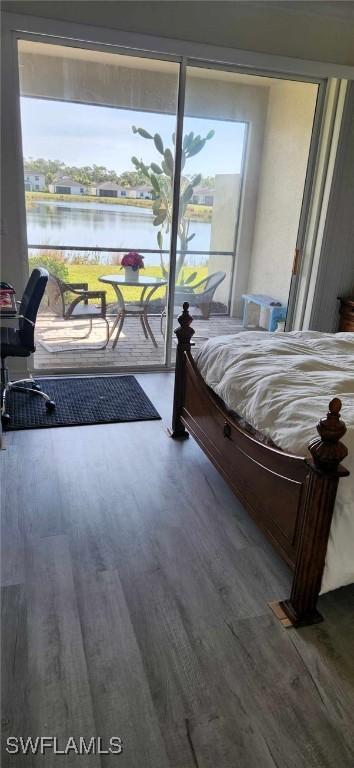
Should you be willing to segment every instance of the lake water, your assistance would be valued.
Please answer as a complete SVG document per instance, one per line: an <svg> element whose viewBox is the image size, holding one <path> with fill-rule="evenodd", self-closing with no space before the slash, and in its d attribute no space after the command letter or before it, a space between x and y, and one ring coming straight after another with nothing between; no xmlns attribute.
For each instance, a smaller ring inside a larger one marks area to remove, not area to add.
<svg viewBox="0 0 354 768"><path fill-rule="evenodd" d="M129 250L138 250L144 248L157 248L156 234L158 230L153 225L153 215L151 209L113 204L82 202L36 201L27 212L27 235L29 244L40 244L52 246L61 246L63 251L65 245L77 246L79 251L80 246L90 247L94 251L95 247L125 248ZM191 221L189 233L196 233L189 247L194 251L205 251L210 250L211 223ZM192 255L184 262L196 266L207 262L208 257ZM159 254L146 254L144 258L147 265L159 264ZM112 254L102 253L100 259L103 264L110 261ZM168 236L164 237L164 248L168 250L169 244ZM34 256L37 251L31 251Z"/></svg>

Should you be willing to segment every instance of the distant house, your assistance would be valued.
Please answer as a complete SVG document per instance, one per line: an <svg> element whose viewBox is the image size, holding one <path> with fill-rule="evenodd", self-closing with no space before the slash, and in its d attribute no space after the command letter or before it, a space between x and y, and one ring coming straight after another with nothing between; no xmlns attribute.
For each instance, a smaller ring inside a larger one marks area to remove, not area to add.
<svg viewBox="0 0 354 768"><path fill-rule="evenodd" d="M152 199L153 197L153 191L151 187L147 185L142 185L137 187L136 188L136 198L145 199Z"/></svg>
<svg viewBox="0 0 354 768"><path fill-rule="evenodd" d="M214 202L214 189L206 187L195 187L191 202L194 204L207 205L212 206Z"/></svg>
<svg viewBox="0 0 354 768"><path fill-rule="evenodd" d="M153 199L153 191L151 187L147 185L142 185L127 189L127 196L131 198L140 199L146 199L150 200Z"/></svg>
<svg viewBox="0 0 354 768"><path fill-rule="evenodd" d="M45 190L46 185L45 184L45 174L39 172L27 170L25 167L24 172L24 183L26 191L41 191Z"/></svg>
<svg viewBox="0 0 354 768"><path fill-rule="evenodd" d="M49 185L49 192L57 194L69 194L76 195L85 194L86 190L85 186L80 184L69 177L64 175L59 177L54 178L53 183Z"/></svg>
<svg viewBox="0 0 354 768"><path fill-rule="evenodd" d="M89 187L88 194L95 196L116 198L151 199L153 198L153 189L147 185L142 185L135 187L125 187L115 183L116 182L103 182L94 186Z"/></svg>
<svg viewBox="0 0 354 768"><path fill-rule="evenodd" d="M127 197L130 198L136 198L136 189L134 188L127 188Z"/></svg>
<svg viewBox="0 0 354 768"><path fill-rule="evenodd" d="M117 184L113 182L104 182L91 187L89 191L90 195L95 195L101 197L112 197L116 198L121 197L127 197L127 188Z"/></svg>

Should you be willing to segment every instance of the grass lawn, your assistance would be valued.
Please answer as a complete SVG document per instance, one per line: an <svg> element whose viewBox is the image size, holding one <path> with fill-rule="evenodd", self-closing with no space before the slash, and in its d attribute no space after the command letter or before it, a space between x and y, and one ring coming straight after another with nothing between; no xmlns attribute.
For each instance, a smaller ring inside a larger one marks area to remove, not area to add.
<svg viewBox="0 0 354 768"><path fill-rule="evenodd" d="M109 265L72 265L68 264L69 278L69 282L82 282L87 281L90 290L106 290L107 294L106 297L108 303L116 300L116 296L113 288L107 284L101 283L98 278L103 275L114 274L123 275L125 270L121 270L119 266ZM135 287L124 287L122 291L125 301L136 301L140 299L141 293L141 288ZM192 268L194 267L185 267L183 271L185 280L191 273L196 272L197 276L193 282L196 283L208 274L207 267ZM162 277L161 267L147 267L140 271L143 276ZM164 287L154 292L153 299L165 297L166 288Z"/></svg>
<svg viewBox="0 0 354 768"><path fill-rule="evenodd" d="M87 281L90 290L106 290L106 298L108 303L116 301L116 295L112 286L100 282L98 277L110 274L124 275L124 270L121 270L119 266L111 265L72 265L68 264L69 282L83 282ZM140 299L141 293L141 288L129 287L124 287L122 291L125 301L136 301ZM142 274L146 276L162 277L161 267L150 267L141 270ZM165 293L165 289L161 288L154 294L154 298L162 298Z"/></svg>
<svg viewBox="0 0 354 768"><path fill-rule="evenodd" d="M87 282L90 290L106 290L106 295L107 303L116 301L116 295L112 286L100 282L99 277L105 275L112 274L123 275L124 271L117 265L75 264L66 263L68 274L67 282ZM208 274L208 267L187 267L183 267L183 273L184 281L192 272L197 274L191 285L198 282ZM141 295L141 287L124 287L122 291L124 298L127 302L139 300ZM162 278L161 268L152 266L141 270L142 276L152 276ZM153 296L154 299L165 297L166 288L162 287L155 292ZM31 269L31 258L29 264Z"/></svg>

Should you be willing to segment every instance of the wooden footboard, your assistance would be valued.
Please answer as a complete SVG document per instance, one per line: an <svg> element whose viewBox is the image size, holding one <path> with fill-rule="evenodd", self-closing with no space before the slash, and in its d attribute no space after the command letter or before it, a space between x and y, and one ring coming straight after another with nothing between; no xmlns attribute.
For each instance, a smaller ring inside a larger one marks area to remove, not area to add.
<svg viewBox="0 0 354 768"><path fill-rule="evenodd" d="M295 571L290 599L277 604L275 611L278 617L293 625L313 623L322 619L316 608L324 565L331 522L339 478L350 474L340 463L347 454L347 448L339 441L347 429L339 417L341 402L336 398L330 402L328 415L317 424L318 437L310 442L308 458L289 455L254 438L231 415L206 385L191 356L192 320L188 312L189 305L185 302L176 335L178 339L176 366L172 437L186 438L189 431L234 491L245 507L270 540L279 553Z"/></svg>

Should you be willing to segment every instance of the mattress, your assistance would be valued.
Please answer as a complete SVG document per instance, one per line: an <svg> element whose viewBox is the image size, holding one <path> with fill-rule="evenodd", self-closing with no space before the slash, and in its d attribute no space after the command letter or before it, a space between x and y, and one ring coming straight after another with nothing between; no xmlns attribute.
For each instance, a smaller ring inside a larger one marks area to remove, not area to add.
<svg viewBox="0 0 354 768"><path fill-rule="evenodd" d="M321 589L323 593L354 582L354 333L328 334L310 331L284 333L246 332L209 339L195 353L194 357L198 368L207 385L221 398L229 409L234 411L254 428L284 451L301 456L308 456L308 442L317 435L316 423L327 414L329 401L335 396L342 400L342 416L348 429L343 439L350 453L343 463L352 474L340 481L331 528Z"/></svg>

